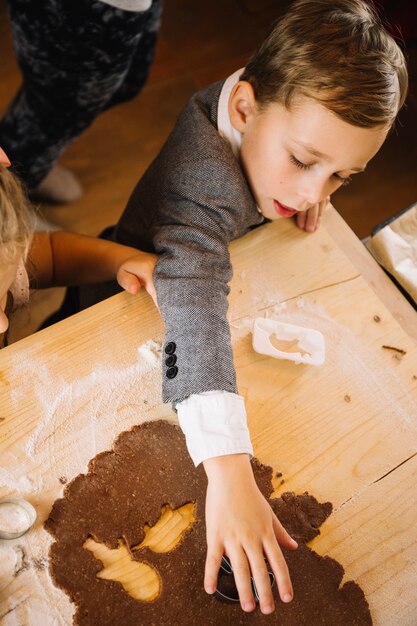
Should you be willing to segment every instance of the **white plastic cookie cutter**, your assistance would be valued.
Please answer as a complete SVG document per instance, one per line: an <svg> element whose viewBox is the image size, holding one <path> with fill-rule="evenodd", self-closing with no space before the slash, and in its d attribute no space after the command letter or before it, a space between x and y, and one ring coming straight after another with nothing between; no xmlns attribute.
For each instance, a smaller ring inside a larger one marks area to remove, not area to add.
<svg viewBox="0 0 417 626"><path fill-rule="evenodd" d="M317 330L285 323L270 319L260 318L255 318L253 329L253 347L256 352L280 359L285 359L290 360L296 363L304 363L318 366L323 364L325 360L325 344L323 334Z"/></svg>

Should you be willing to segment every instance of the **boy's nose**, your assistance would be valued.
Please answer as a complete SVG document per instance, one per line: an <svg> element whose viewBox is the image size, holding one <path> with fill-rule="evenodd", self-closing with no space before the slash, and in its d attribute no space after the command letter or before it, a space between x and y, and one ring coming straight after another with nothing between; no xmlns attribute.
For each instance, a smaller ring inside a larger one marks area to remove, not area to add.
<svg viewBox="0 0 417 626"><path fill-rule="evenodd" d="M326 197L330 195L330 191L328 181L322 181L311 181L307 184L303 194L302 194L307 204L311 207L323 201Z"/></svg>

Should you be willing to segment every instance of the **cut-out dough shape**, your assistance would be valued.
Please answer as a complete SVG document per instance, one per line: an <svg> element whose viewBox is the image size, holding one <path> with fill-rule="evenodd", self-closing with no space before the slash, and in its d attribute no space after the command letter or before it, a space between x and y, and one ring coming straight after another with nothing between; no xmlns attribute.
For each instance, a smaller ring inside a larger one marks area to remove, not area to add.
<svg viewBox="0 0 417 626"><path fill-rule="evenodd" d="M100 560L105 567L97 574L97 578L119 582L130 595L137 600L148 602L153 600L159 595L161 585L159 577L155 569L146 563L135 561L127 548L121 540L119 543L119 547L115 549L110 549L104 544L96 542L92 538L88 538L84 543L84 547L93 553L96 559Z"/></svg>
<svg viewBox="0 0 417 626"><path fill-rule="evenodd" d="M157 571L148 564L135 560L123 540L119 540L119 546L115 549L109 548L104 544L88 538L82 546L92 552L96 559L100 560L105 567L97 573L97 578L119 582L132 597L138 600L146 602L154 600L160 594L161 584ZM145 525L145 539L138 545L133 547L131 552L138 551L146 547L157 553L166 553L172 551L178 545L186 531L190 529L195 520L194 511L195 507L194 503L188 503L174 510L168 504L162 508L161 516L154 526Z"/></svg>
<svg viewBox="0 0 417 626"><path fill-rule="evenodd" d="M145 538L139 545L132 548L132 551L137 551L145 547L149 548L153 551L159 553L164 553L169 552L174 549L182 538L185 532L191 529L192 524L196 521L194 514L195 505L192 502L187 504L174 510L167 505L162 508L161 516L157 523L152 527L146 524L144 528L145 532Z"/></svg>

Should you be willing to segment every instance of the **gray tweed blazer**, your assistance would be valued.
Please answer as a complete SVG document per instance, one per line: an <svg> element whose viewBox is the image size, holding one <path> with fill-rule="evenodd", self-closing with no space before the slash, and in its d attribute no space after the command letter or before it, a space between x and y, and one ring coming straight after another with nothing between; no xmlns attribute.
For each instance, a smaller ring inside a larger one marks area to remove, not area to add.
<svg viewBox="0 0 417 626"><path fill-rule="evenodd" d="M232 276L228 247L229 243L265 221L258 210L241 168L228 143L219 134L217 128L217 105L223 82L218 82L195 94L184 109L163 148L137 185L111 238L119 242L146 250L154 250L160 255L154 275L158 301L165 324L166 334L163 363L163 397L165 402L178 402L193 394L211 390L237 391L229 328L227 317L229 282Z"/></svg>

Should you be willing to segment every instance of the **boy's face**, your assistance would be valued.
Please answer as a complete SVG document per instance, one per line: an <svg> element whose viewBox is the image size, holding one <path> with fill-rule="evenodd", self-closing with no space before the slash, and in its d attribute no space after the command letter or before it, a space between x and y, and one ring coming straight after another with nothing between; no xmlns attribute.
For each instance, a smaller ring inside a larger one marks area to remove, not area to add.
<svg viewBox="0 0 417 626"><path fill-rule="evenodd" d="M232 124L242 135L240 155L242 166L258 206L264 216L272 220L284 217L291 217L298 212L306 211L323 202L342 185L348 183L353 174L363 171L369 161L377 152L386 138L388 128L368 129L360 128L343 121L323 106L311 98L300 96L289 109L277 102L260 111L256 103L251 85L242 81L235 86L229 101L229 111Z"/></svg>

